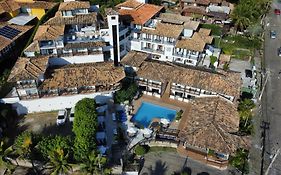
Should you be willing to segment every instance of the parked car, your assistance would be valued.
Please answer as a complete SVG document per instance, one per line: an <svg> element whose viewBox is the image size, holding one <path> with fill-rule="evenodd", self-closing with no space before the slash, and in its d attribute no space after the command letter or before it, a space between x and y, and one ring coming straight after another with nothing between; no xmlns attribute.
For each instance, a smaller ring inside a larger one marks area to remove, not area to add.
<svg viewBox="0 0 281 175"><path fill-rule="evenodd" d="M116 114L114 113L112 113L112 120L115 121L116 121Z"/></svg>
<svg viewBox="0 0 281 175"><path fill-rule="evenodd" d="M281 47L279 48L278 49L278 56L281 56Z"/></svg>
<svg viewBox="0 0 281 175"><path fill-rule="evenodd" d="M274 11L275 15L280 15L281 12L280 9L275 9Z"/></svg>
<svg viewBox="0 0 281 175"><path fill-rule="evenodd" d="M63 110L59 110L58 112L57 121L56 122L58 126L61 125L65 124L67 115L67 111L65 109Z"/></svg>
<svg viewBox="0 0 281 175"><path fill-rule="evenodd" d="M275 39L276 37L276 31L272 30L271 32L270 30L270 37L271 39Z"/></svg>
<svg viewBox="0 0 281 175"><path fill-rule="evenodd" d="M69 117L69 121L72 122L74 121L74 107L72 107L70 111Z"/></svg>

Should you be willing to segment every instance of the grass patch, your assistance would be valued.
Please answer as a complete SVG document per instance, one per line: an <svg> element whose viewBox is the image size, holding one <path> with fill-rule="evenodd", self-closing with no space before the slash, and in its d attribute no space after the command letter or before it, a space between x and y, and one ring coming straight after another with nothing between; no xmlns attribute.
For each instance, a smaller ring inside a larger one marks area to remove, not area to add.
<svg viewBox="0 0 281 175"><path fill-rule="evenodd" d="M223 35L222 34L222 27L219 26L214 24L200 24L200 28L202 28L211 29L212 33L212 35L219 36Z"/></svg>
<svg viewBox="0 0 281 175"><path fill-rule="evenodd" d="M148 151L149 152L177 152L176 148L168 147L152 146L154 147L150 147Z"/></svg>
<svg viewBox="0 0 281 175"><path fill-rule="evenodd" d="M224 54L233 55L233 58L240 59L247 59L254 54L254 49L259 49L261 46L261 42L259 38L255 37L256 38L251 38L243 36L238 35L236 36L229 35L221 39L219 38L215 38L214 41L215 46L222 49L222 51Z"/></svg>

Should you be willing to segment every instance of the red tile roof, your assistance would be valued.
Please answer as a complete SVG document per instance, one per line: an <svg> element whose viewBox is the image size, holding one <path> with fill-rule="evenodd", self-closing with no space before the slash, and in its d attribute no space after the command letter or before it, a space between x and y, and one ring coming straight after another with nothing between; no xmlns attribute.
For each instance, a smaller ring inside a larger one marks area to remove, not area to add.
<svg viewBox="0 0 281 175"><path fill-rule="evenodd" d="M119 9L118 11L123 19L126 18L133 22L134 24L138 24L142 25L144 24L150 19L154 16L161 10L165 7L161 6L160 6L149 4L143 4L138 7L139 8L133 9Z"/></svg>

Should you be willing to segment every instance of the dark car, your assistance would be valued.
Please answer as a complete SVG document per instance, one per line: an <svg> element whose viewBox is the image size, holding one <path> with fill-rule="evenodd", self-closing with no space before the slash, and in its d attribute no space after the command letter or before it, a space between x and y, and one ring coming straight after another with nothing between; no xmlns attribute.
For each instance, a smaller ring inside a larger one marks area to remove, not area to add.
<svg viewBox="0 0 281 175"><path fill-rule="evenodd" d="M280 9L275 9L274 11L275 15L280 15L281 12Z"/></svg>
<svg viewBox="0 0 281 175"><path fill-rule="evenodd" d="M279 48L278 49L278 56L280 56L281 58L281 47Z"/></svg>
<svg viewBox="0 0 281 175"><path fill-rule="evenodd" d="M270 31L270 37L271 39L275 39L276 37L276 31L272 31L274 30Z"/></svg>

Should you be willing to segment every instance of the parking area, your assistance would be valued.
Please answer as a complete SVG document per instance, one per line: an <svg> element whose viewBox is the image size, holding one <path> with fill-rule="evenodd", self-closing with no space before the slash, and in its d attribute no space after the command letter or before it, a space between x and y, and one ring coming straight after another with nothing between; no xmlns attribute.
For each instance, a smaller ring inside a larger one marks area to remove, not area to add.
<svg viewBox="0 0 281 175"><path fill-rule="evenodd" d="M211 167L201 163L179 155L178 153L172 152L153 152L146 154L144 157L144 164L142 169L140 173L140 175L169 175L182 171L188 173L186 174L195 175L230 175L229 171L228 170L224 170L222 171Z"/></svg>
<svg viewBox="0 0 281 175"><path fill-rule="evenodd" d="M67 118L65 125L57 126L56 122L58 113L58 111L51 111L53 112L35 113L25 115L19 123L19 127L24 129L25 130L31 131L35 133L39 133L47 135L62 135L64 136L73 134L72 133L72 122L71 124Z"/></svg>

